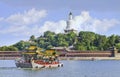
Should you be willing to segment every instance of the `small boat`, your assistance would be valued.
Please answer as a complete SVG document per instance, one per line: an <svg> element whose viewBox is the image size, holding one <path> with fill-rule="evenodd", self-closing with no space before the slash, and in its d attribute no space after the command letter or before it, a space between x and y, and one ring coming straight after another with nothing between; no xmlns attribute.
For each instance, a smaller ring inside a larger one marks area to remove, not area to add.
<svg viewBox="0 0 120 77"><path fill-rule="evenodd" d="M95 58L91 58L92 61L95 61Z"/></svg>
<svg viewBox="0 0 120 77"><path fill-rule="evenodd" d="M91 61L98 61L102 59L96 58L91 58Z"/></svg>

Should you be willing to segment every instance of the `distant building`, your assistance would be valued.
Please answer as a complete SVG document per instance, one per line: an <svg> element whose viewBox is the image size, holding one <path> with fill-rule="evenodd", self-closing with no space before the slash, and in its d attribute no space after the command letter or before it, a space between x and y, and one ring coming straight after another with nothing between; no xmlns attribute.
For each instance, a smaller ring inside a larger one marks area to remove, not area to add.
<svg viewBox="0 0 120 77"><path fill-rule="evenodd" d="M68 21L66 22L67 24L66 29L64 30L66 34L70 32L72 32L77 33L77 29L76 31L73 27L74 26L72 22L73 22L73 16L71 12L70 11Z"/></svg>
<svg viewBox="0 0 120 77"><path fill-rule="evenodd" d="M53 49L60 52L66 52L65 48L66 50L66 47L54 47L50 49Z"/></svg>

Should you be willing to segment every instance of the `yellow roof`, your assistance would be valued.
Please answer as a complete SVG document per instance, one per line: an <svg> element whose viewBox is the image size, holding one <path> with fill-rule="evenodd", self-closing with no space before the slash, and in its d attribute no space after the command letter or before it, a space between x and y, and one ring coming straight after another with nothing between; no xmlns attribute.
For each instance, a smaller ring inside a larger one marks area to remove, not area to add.
<svg viewBox="0 0 120 77"><path fill-rule="evenodd" d="M32 50L36 49L36 46L31 46L27 49Z"/></svg>
<svg viewBox="0 0 120 77"><path fill-rule="evenodd" d="M24 52L21 54L35 54L37 53L31 52Z"/></svg>

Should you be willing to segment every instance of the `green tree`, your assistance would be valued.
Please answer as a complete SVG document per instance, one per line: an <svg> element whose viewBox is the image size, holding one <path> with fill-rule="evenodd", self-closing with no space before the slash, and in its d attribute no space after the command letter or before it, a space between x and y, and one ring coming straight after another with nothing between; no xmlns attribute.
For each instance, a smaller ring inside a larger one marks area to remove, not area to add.
<svg viewBox="0 0 120 77"><path fill-rule="evenodd" d="M53 32L48 31L44 32L44 37L48 38L52 36L55 36L55 33Z"/></svg>
<svg viewBox="0 0 120 77"><path fill-rule="evenodd" d="M60 33L56 35L55 38L55 45L58 46L63 46L64 48L64 46L68 47L68 42L66 40L66 35L65 35L61 33Z"/></svg>
<svg viewBox="0 0 120 77"><path fill-rule="evenodd" d="M108 37L108 41L110 45L110 46L114 46L115 44L115 35L110 35L112 36Z"/></svg>
<svg viewBox="0 0 120 77"><path fill-rule="evenodd" d="M94 41L95 46L94 44L94 46L98 47L99 50L106 50L107 48L107 44L106 46L107 41L107 37L104 35L100 35L96 34L96 39Z"/></svg>
<svg viewBox="0 0 120 77"><path fill-rule="evenodd" d="M95 34L94 32L84 31L79 32L79 33L78 37L77 34L73 32L70 32L67 34L60 33L56 34L55 33L50 31L46 31L45 33L44 31L44 35L37 38L36 39L34 35L30 36L30 37L29 41L21 41L17 43L12 46L6 46L0 47L0 50L4 51L7 50L24 50L30 46L31 45L36 45L41 48L48 49L52 48L53 47L60 47L58 46L65 47L74 46L74 49L79 50L108 50L110 47L115 46L119 49L120 49L119 45L120 41L120 36L116 35L112 35L108 37L104 36L106 35Z"/></svg>
<svg viewBox="0 0 120 77"><path fill-rule="evenodd" d="M17 48L13 46L2 46L4 47L0 47L0 51L18 51L18 48Z"/></svg>
<svg viewBox="0 0 120 77"><path fill-rule="evenodd" d="M19 49L20 50L25 50L26 49L31 45L30 42L21 41L13 45L15 47Z"/></svg>
<svg viewBox="0 0 120 77"><path fill-rule="evenodd" d="M87 50L91 50L91 46L95 45L94 44L95 37L95 33L91 32L89 32L81 31L79 34L80 40L79 41L82 45L84 43L86 45L83 45L87 47Z"/></svg>
<svg viewBox="0 0 120 77"><path fill-rule="evenodd" d="M30 36L30 40L29 38L30 41L35 41L35 36L34 35Z"/></svg>
<svg viewBox="0 0 120 77"><path fill-rule="evenodd" d="M87 50L87 47L82 44L78 42L74 45L76 50Z"/></svg>
<svg viewBox="0 0 120 77"><path fill-rule="evenodd" d="M68 41L70 47L72 45L75 44L77 36L77 34L73 32L68 33L66 36L65 34L66 38L65 36L67 43Z"/></svg>
<svg viewBox="0 0 120 77"><path fill-rule="evenodd" d="M115 38L115 43L120 43L120 36L116 35Z"/></svg>
<svg viewBox="0 0 120 77"><path fill-rule="evenodd" d="M118 43L117 42L116 47L118 50L119 53L120 51L120 43Z"/></svg>

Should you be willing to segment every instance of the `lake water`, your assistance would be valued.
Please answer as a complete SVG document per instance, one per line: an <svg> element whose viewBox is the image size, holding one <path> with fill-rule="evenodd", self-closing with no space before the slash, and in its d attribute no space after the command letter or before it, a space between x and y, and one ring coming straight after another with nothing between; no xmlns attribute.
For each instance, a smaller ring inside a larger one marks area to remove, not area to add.
<svg viewBox="0 0 120 77"><path fill-rule="evenodd" d="M16 68L15 63L14 65L14 61L2 61L1 59L0 64L0 77L120 77L120 61L74 61L70 60L66 61L62 61L64 65L64 66L59 68L43 69L39 70L27 69L20 69Z"/></svg>

